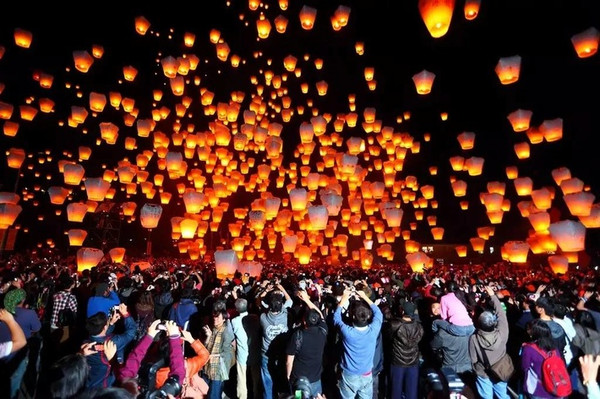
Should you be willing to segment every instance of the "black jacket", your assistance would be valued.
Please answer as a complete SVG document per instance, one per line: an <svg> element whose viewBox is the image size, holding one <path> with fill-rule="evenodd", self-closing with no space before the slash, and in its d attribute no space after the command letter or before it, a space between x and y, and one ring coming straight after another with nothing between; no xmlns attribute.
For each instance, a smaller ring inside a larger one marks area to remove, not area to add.
<svg viewBox="0 0 600 399"><path fill-rule="evenodd" d="M407 367L411 366L418 365L420 356L419 347L419 343L424 334L424 330L421 324L415 320L409 321L401 319L395 319L390 322L390 327L389 332L392 345L392 355L391 364L395 366Z"/></svg>

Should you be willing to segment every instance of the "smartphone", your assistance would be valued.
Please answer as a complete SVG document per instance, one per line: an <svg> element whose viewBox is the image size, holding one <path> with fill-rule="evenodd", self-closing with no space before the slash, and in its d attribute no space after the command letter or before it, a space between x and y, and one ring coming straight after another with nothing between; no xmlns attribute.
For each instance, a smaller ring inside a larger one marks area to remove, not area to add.
<svg viewBox="0 0 600 399"><path fill-rule="evenodd" d="M164 331L168 330L167 329L165 324L161 323L157 325L157 330Z"/></svg>
<svg viewBox="0 0 600 399"><path fill-rule="evenodd" d="M93 349L96 351L104 351L104 344L97 344L93 346Z"/></svg>

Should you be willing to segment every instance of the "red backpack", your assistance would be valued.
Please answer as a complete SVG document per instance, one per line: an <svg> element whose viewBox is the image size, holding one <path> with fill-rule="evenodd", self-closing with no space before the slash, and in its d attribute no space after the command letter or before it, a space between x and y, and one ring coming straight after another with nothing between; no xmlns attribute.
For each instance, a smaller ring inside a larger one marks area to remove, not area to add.
<svg viewBox="0 0 600 399"><path fill-rule="evenodd" d="M568 397L572 392L572 387L569 374L565 362L555 349L548 353L547 353L539 348L536 344L530 346L537 351L543 358L541 370L542 374L541 379L544 388L548 392L555 396L562 397Z"/></svg>

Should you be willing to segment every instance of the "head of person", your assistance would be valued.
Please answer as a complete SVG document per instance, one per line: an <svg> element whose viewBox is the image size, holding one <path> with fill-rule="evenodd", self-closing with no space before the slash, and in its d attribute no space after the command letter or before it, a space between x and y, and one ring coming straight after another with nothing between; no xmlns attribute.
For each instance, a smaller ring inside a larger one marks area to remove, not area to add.
<svg viewBox="0 0 600 399"><path fill-rule="evenodd" d="M137 304L143 307L154 307L154 300L153 295L151 291L143 291L139 296L137 302Z"/></svg>
<svg viewBox="0 0 600 399"><path fill-rule="evenodd" d="M105 282L101 282L97 284L96 285L94 289L94 296L103 297L107 297L110 295L110 291L109 284Z"/></svg>
<svg viewBox="0 0 600 399"><path fill-rule="evenodd" d="M100 336L105 335L107 330L109 326L109 322L108 317L106 313L102 311L100 311L90 317L86 319L86 329L91 336Z"/></svg>
<svg viewBox="0 0 600 399"><path fill-rule="evenodd" d="M548 324L544 321L540 319L533 319L528 323L527 328L528 333L531 338L531 342L536 343L538 347L546 351L551 351L549 350L555 349L554 341L552 337L551 330Z"/></svg>
<svg viewBox="0 0 600 399"><path fill-rule="evenodd" d="M228 314L226 310L227 309L213 309L212 316L213 326L217 328L220 328L225 322L228 318Z"/></svg>
<svg viewBox="0 0 600 399"><path fill-rule="evenodd" d="M449 293L456 293L460 288L458 283L453 280L449 280L446 284L446 292Z"/></svg>
<svg viewBox="0 0 600 399"><path fill-rule="evenodd" d="M416 317L416 304L412 302L407 300L402 303L399 310L399 315L402 317L413 319Z"/></svg>
<svg viewBox="0 0 600 399"><path fill-rule="evenodd" d="M23 305L25 301L26 297L26 293L24 289L13 289L9 291L5 294L4 301L4 307L9 313L15 314L16 308Z"/></svg>
<svg viewBox="0 0 600 399"><path fill-rule="evenodd" d="M282 311L283 307L283 296L280 294L273 294L270 296L269 305L269 311L272 313L278 313Z"/></svg>
<svg viewBox="0 0 600 399"><path fill-rule="evenodd" d="M318 325L321 318L321 317L318 311L314 309L309 309L305 312L304 319L304 323L307 329L308 328L313 327Z"/></svg>
<svg viewBox="0 0 600 399"><path fill-rule="evenodd" d="M477 320L477 325L480 330L487 332L491 332L496 329L498 324L497 317L493 312L487 310L482 312L479 316Z"/></svg>
<svg viewBox="0 0 600 399"><path fill-rule="evenodd" d="M60 359L53 364L48 371L49 379L48 393L50 398L56 399L71 398L75 397L85 390L85 386L88 378L89 370L85 357L80 354L70 354Z"/></svg>
<svg viewBox="0 0 600 399"><path fill-rule="evenodd" d="M596 330L596 326L593 317L590 312L586 311L578 311L575 318L575 322L585 328L590 328L588 329Z"/></svg>
<svg viewBox="0 0 600 399"><path fill-rule="evenodd" d="M554 304L550 298L548 297L539 297L535 303L536 312L541 315L550 316L551 318L554 314L554 308L555 308Z"/></svg>
<svg viewBox="0 0 600 399"><path fill-rule="evenodd" d="M355 327L365 327L370 323L370 319L372 315L372 311L368 305L362 301L355 301L351 311L351 316L352 322Z"/></svg>
<svg viewBox="0 0 600 399"><path fill-rule="evenodd" d="M189 299L193 297L193 290L189 288L183 288L181 292L181 299Z"/></svg>
<svg viewBox="0 0 600 399"><path fill-rule="evenodd" d="M433 302L431 305L431 312L434 317L437 317L441 315L441 304L438 302Z"/></svg>
<svg viewBox="0 0 600 399"><path fill-rule="evenodd" d="M57 286L57 290L60 291L67 291L71 289L74 285L74 280L71 276L64 274L58 279Z"/></svg>
<svg viewBox="0 0 600 399"><path fill-rule="evenodd" d="M238 298L235 302L234 306L235 306L237 312L241 314L242 313L244 313L248 311L248 301L244 298Z"/></svg>

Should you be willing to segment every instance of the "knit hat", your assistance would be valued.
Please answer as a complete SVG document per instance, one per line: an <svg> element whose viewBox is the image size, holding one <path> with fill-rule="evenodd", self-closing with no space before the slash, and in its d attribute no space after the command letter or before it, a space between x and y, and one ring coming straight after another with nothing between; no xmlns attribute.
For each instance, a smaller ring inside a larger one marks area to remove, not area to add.
<svg viewBox="0 0 600 399"><path fill-rule="evenodd" d="M4 300L4 306L7 311L14 314L16 310L16 306L26 298L26 294L25 290L21 289L15 289L10 291L5 295Z"/></svg>

